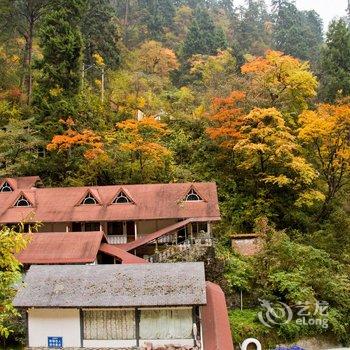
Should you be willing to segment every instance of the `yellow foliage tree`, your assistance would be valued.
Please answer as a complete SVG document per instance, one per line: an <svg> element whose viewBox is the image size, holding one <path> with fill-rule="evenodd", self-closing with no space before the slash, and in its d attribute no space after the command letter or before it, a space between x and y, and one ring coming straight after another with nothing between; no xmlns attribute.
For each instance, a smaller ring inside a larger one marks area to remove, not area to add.
<svg viewBox="0 0 350 350"><path fill-rule="evenodd" d="M244 173L255 182L255 188L270 192L280 188L294 193L295 199L294 203L299 206L306 205L312 205L315 201L324 200L322 194L312 188L313 182L317 177L317 173L301 154L301 149L295 136L287 125L281 113L275 108L262 109L258 108L253 109L250 113L246 114L236 104L244 98L244 93L234 92L226 99L218 99L214 100L215 112L209 117L212 125L207 131L212 139L217 141L225 151L231 150L236 159L236 166L238 170Z"/></svg>
<svg viewBox="0 0 350 350"><path fill-rule="evenodd" d="M143 43L137 51L136 54L138 62L139 68L149 74L157 74L163 77L168 76L169 72L178 68L179 66L176 56L173 50L163 47L161 43L151 40Z"/></svg>
<svg viewBox="0 0 350 350"><path fill-rule="evenodd" d="M131 160L133 170L140 174L140 180L147 182L152 181L152 175L164 167L171 156L171 152L166 147L162 145L162 138L169 132L166 125L156 120L152 117L145 117L139 121L131 119L121 122L117 124L117 130L119 130L120 150L128 154Z"/></svg>
<svg viewBox="0 0 350 350"><path fill-rule="evenodd" d="M311 146L313 159L316 159L316 164L321 175L327 184L325 204L321 215L325 214L327 207L341 189L349 183L350 177L350 104L340 104L336 105L322 104L314 111L309 110L302 113L299 118L300 127L298 136L301 141Z"/></svg>
<svg viewBox="0 0 350 350"><path fill-rule="evenodd" d="M318 84L314 75L310 72L308 63L300 61L292 56L286 55L281 52L269 50L264 57L251 58L241 69L242 73L249 76L251 85L249 91L250 97L254 102L254 104L263 107L275 107L286 113L291 113L294 118L303 110L307 108L309 99L315 97Z"/></svg>
<svg viewBox="0 0 350 350"><path fill-rule="evenodd" d="M9 321L18 315L18 313L12 305L12 300L15 296L16 290L14 286L21 277L20 270L21 265L14 255L27 246L27 240L22 233L15 232L12 228L4 226L0 231L0 336L3 338L7 338L13 330L9 326Z"/></svg>

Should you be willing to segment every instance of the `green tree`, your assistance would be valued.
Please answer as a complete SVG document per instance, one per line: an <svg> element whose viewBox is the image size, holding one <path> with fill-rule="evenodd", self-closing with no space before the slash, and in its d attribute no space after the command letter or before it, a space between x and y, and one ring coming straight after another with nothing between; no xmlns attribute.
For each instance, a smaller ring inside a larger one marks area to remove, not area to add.
<svg viewBox="0 0 350 350"><path fill-rule="evenodd" d="M348 96L350 93L350 31L344 20L336 20L331 23L328 30L326 38L326 44L322 51L321 57L320 96L324 100L333 102L337 97Z"/></svg>
<svg viewBox="0 0 350 350"><path fill-rule="evenodd" d="M219 49L224 49L228 46L222 29L216 27L212 19L207 11L202 9L198 9L195 14L195 17L190 28L186 38L183 46L182 53L183 57L187 59L188 58L195 54L201 54L212 55L216 53Z"/></svg>
<svg viewBox="0 0 350 350"><path fill-rule="evenodd" d="M241 63L243 63L243 56L248 53L255 55L262 55L271 45L271 32L272 26L271 19L264 1L259 0L257 1L249 1L247 7L241 7L239 10L239 17L240 19L237 24L236 30L236 34L234 37L234 53Z"/></svg>
<svg viewBox="0 0 350 350"><path fill-rule="evenodd" d="M50 0L0 0L0 14L1 30L2 34L7 33L7 36L18 36L24 39L23 57L22 61L23 73L21 78L22 82L22 88L26 91L28 98L28 102L30 102L32 92L33 80L32 68L33 52L33 45L37 27L43 15L49 11L50 7Z"/></svg>
<svg viewBox="0 0 350 350"><path fill-rule="evenodd" d="M289 0L273 0L274 16L274 23L273 40L274 48L303 60L316 61L323 41L322 32L322 21L319 16L315 11L299 11L295 4Z"/></svg>
<svg viewBox="0 0 350 350"><path fill-rule="evenodd" d="M110 4L110 1L106 0L102 1L98 0L87 1L87 7L83 14L81 29L84 42L84 63L90 65L94 62L93 55L97 53L102 56L106 65L110 68L116 68L120 62L120 52L118 46L119 35L117 25L117 20L113 13L113 9Z"/></svg>
<svg viewBox="0 0 350 350"><path fill-rule="evenodd" d="M74 104L73 100L79 92L81 81L83 41L79 26L79 22L83 13L85 4L85 0L73 0L68 3L64 2L57 2L51 12L45 16L40 33L40 41L43 57L38 64L40 71L40 76L35 94L35 107L40 110L40 116L39 121L50 120L55 124L60 117L73 114Z"/></svg>

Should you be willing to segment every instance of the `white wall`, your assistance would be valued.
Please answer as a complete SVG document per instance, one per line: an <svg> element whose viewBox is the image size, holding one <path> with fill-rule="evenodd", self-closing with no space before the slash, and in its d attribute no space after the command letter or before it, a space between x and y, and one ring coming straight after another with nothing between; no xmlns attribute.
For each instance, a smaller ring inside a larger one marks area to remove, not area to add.
<svg viewBox="0 0 350 350"><path fill-rule="evenodd" d="M48 336L59 337L63 337L63 347L80 347L80 324L79 309L28 309L28 323L29 343L29 347L47 347Z"/></svg>
<svg viewBox="0 0 350 350"><path fill-rule="evenodd" d="M89 348L126 348L130 347L131 348L136 347L136 340L84 340L83 342L83 346Z"/></svg>

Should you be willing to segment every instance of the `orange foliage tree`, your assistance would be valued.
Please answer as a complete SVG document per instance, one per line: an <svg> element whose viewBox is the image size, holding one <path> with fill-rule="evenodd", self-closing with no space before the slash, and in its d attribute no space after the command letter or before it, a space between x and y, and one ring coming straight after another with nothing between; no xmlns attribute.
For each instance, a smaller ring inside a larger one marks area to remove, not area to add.
<svg viewBox="0 0 350 350"><path fill-rule="evenodd" d="M163 137L169 133L166 124L160 122L151 117L145 117L139 121L131 119L121 122L117 124L118 135L120 143L120 151L125 152L129 155L132 166L132 171L140 174L140 180L147 182L152 181L153 178L160 169L164 169L171 157L171 153L162 143Z"/></svg>
<svg viewBox="0 0 350 350"><path fill-rule="evenodd" d="M256 108L246 115L241 108L237 107L237 103L244 98L244 94L234 91L227 99L214 99L214 112L209 119L214 125L206 130L212 139L217 141L224 152L231 151L236 158L236 169L243 173L246 178L252 179L257 192L261 190L270 194L276 189L289 190L295 198L294 205L311 205L318 200L323 200L322 194L312 188L313 182L318 174L302 155L301 149L295 136L287 125L281 113L275 108L262 109Z"/></svg>
<svg viewBox="0 0 350 350"><path fill-rule="evenodd" d="M298 135L300 140L311 146L312 154L312 158L316 160L316 165L322 177L326 183L326 199L322 215L327 209L327 207L341 189L349 184L350 176L350 104L340 104L336 105L322 104L314 111L309 110L303 112L299 118L300 127Z"/></svg>
<svg viewBox="0 0 350 350"><path fill-rule="evenodd" d="M286 55L281 52L269 50L264 57L258 57L252 59L242 66L241 71L250 77L251 88L249 92L251 96L250 99L257 105L264 107L275 107L286 113L291 113L294 117L307 107L309 99L315 97L318 84L316 79L309 69L309 63L302 62L292 56Z"/></svg>
<svg viewBox="0 0 350 350"><path fill-rule="evenodd" d="M79 147L83 149L83 154L86 159L91 160L96 158L103 153L103 144L101 140L101 137L97 135L91 130L86 129L81 132L74 130L75 123L72 118L68 118L65 121L61 119L60 122L66 126L67 130L61 135L55 135L47 146L47 150L50 151L64 152L65 151L71 152L72 149Z"/></svg>

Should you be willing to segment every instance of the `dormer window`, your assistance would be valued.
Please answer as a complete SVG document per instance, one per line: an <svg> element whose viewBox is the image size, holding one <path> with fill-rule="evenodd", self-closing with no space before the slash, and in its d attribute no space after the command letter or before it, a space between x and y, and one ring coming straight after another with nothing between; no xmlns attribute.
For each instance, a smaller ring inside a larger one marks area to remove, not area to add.
<svg viewBox="0 0 350 350"><path fill-rule="evenodd" d="M90 193L88 193L83 200L81 204L86 205L91 205L98 204L98 203L94 196Z"/></svg>
<svg viewBox="0 0 350 350"><path fill-rule="evenodd" d="M21 195L17 200L14 206L17 207L30 207L31 205L29 201L24 197L26 196Z"/></svg>
<svg viewBox="0 0 350 350"><path fill-rule="evenodd" d="M0 189L0 192L13 192L13 189L12 188L7 181L5 182L4 182Z"/></svg>
<svg viewBox="0 0 350 350"><path fill-rule="evenodd" d="M186 201L201 201L202 199L196 191L192 188L188 193L185 198Z"/></svg>
<svg viewBox="0 0 350 350"><path fill-rule="evenodd" d="M119 193L113 201L113 204L123 204L132 203L131 199L126 195L124 191L120 191Z"/></svg>

